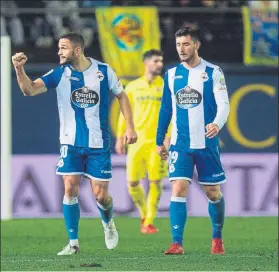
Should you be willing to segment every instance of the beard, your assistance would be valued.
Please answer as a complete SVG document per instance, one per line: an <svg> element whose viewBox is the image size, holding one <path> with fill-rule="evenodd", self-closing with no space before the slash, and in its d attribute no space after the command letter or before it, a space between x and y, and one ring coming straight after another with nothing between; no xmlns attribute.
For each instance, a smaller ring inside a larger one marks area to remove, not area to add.
<svg viewBox="0 0 279 272"><path fill-rule="evenodd" d="M189 62L194 59L195 54L193 53L191 54L189 54L185 56L180 56L179 54L180 61L183 62Z"/></svg>
<svg viewBox="0 0 279 272"><path fill-rule="evenodd" d="M161 75L162 69L160 69L162 68L151 71L152 76L156 76Z"/></svg>
<svg viewBox="0 0 279 272"><path fill-rule="evenodd" d="M60 64L67 64L74 65L76 62L77 58L72 54L73 55L66 57L68 58L64 58L61 60L60 58Z"/></svg>

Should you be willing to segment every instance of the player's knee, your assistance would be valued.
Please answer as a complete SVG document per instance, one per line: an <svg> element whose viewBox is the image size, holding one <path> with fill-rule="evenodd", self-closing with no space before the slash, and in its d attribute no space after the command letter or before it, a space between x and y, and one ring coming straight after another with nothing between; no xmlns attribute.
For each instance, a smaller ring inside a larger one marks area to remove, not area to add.
<svg viewBox="0 0 279 272"><path fill-rule="evenodd" d="M177 180L172 182L172 196L181 197L186 197L188 191L189 183L187 180Z"/></svg>
<svg viewBox="0 0 279 272"><path fill-rule="evenodd" d="M129 187L137 187L139 185L139 181L133 181L129 182Z"/></svg>
<svg viewBox="0 0 279 272"><path fill-rule="evenodd" d="M65 196L72 197L73 197L78 195L79 187L78 185L74 185L70 183L66 183L64 187Z"/></svg>
<svg viewBox="0 0 279 272"><path fill-rule="evenodd" d="M222 196L222 192L221 194L220 187L218 186L211 186L207 188L206 187L205 193L206 191L207 198L212 201L216 201L220 199Z"/></svg>
<svg viewBox="0 0 279 272"><path fill-rule="evenodd" d="M79 183L80 177L76 176L63 176L64 186L64 188L65 196L72 197L74 197L78 195L79 189Z"/></svg>
<svg viewBox="0 0 279 272"><path fill-rule="evenodd" d="M216 201L220 199L222 197L222 193L220 192L209 192L211 193L207 193L207 198L212 201Z"/></svg>

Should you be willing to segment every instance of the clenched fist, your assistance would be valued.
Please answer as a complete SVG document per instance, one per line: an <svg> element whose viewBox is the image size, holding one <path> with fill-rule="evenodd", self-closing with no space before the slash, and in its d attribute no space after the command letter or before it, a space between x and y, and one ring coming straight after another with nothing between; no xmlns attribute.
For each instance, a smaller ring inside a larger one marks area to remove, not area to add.
<svg viewBox="0 0 279 272"><path fill-rule="evenodd" d="M17 68L21 67L26 63L27 59L26 55L22 52L19 52L12 56L12 62L15 68Z"/></svg>

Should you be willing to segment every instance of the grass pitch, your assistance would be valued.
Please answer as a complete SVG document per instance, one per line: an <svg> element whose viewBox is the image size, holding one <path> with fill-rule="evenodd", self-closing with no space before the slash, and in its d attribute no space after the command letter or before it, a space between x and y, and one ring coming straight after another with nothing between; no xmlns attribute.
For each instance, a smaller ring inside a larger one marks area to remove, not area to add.
<svg viewBox="0 0 279 272"><path fill-rule="evenodd" d="M1 223L1 271L108 271L190 271L278 271L278 217L230 218L226 218L224 236L226 255L222 256L210 256L211 232L211 224L209 218L201 218L189 217L187 223L184 239L185 256L164 256L163 252L171 243L170 227L168 218L161 218L156 220L156 225L161 230L155 235L143 235L139 233L139 222L138 218L116 217L115 222L118 229L120 239L118 248L110 251L105 248L103 233L100 219L80 219L80 238L81 254L72 256L56 256L57 252L68 243L63 219L17 219Z"/></svg>

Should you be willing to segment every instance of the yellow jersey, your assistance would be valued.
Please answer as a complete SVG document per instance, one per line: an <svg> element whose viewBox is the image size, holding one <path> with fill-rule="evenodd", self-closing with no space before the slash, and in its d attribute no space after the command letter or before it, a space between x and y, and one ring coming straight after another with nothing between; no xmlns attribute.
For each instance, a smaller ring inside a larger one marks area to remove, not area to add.
<svg viewBox="0 0 279 272"><path fill-rule="evenodd" d="M163 79L158 75L150 84L144 76L130 82L126 87L125 91L127 94L132 108L133 116L135 127L138 137L138 143L152 142L156 142L156 135L160 108L163 91ZM118 123L117 136L121 137L124 135L126 127L124 117L121 112ZM170 127L167 134L167 137L170 137Z"/></svg>

